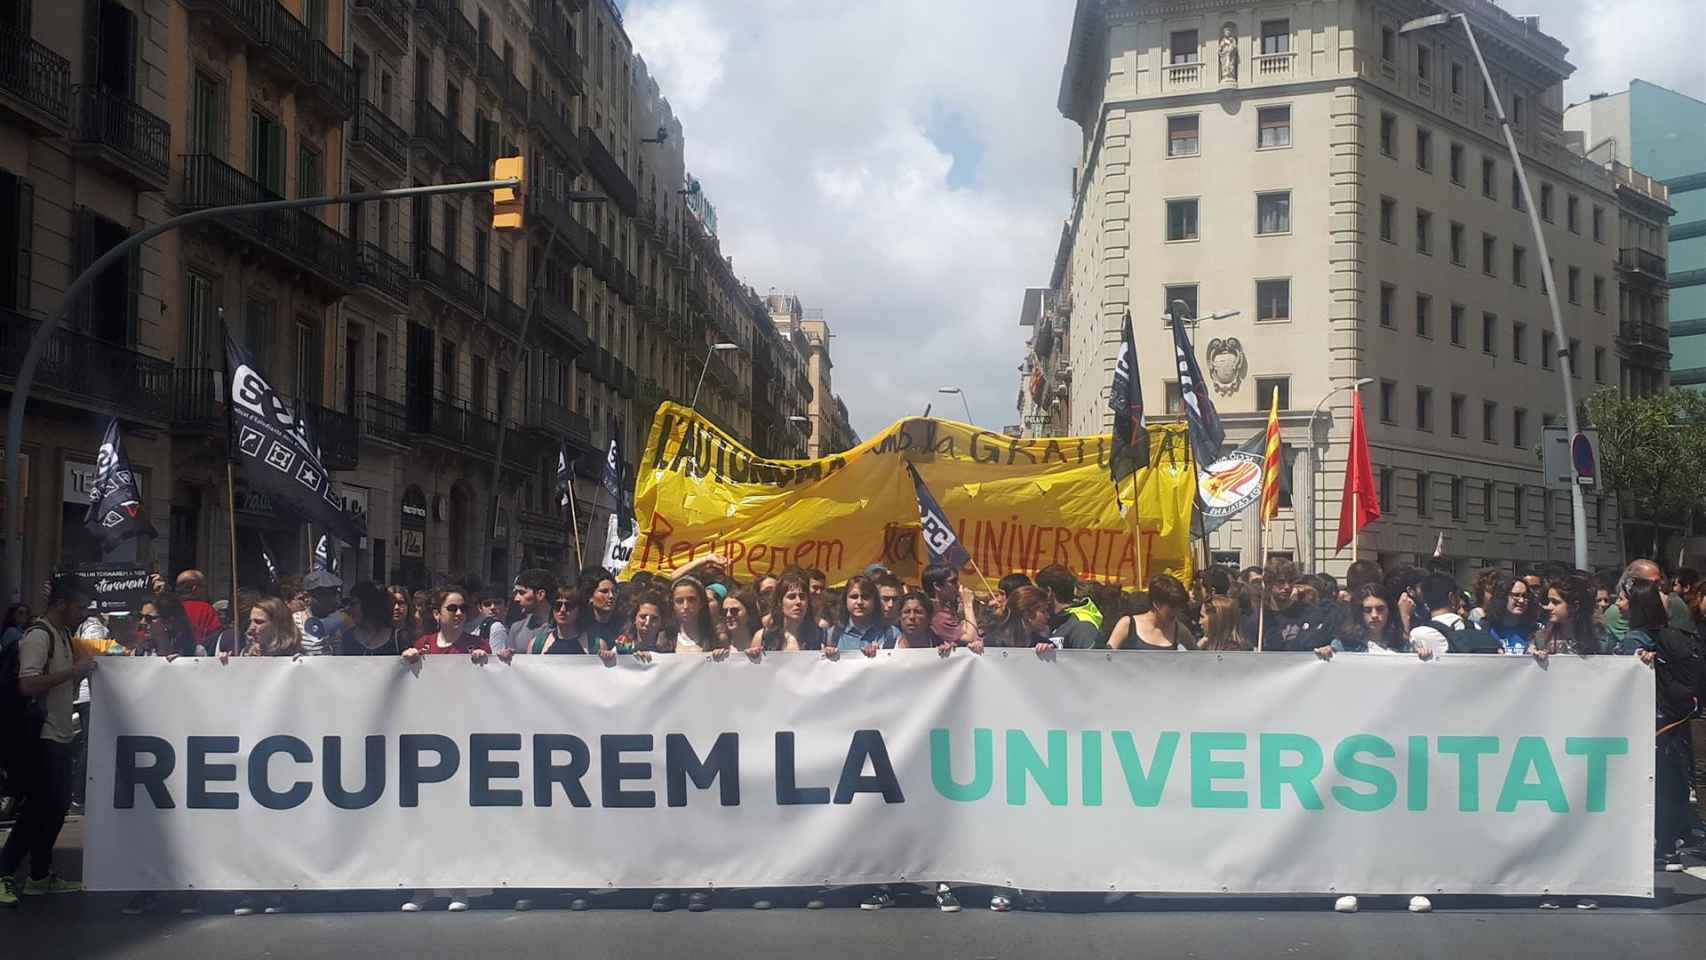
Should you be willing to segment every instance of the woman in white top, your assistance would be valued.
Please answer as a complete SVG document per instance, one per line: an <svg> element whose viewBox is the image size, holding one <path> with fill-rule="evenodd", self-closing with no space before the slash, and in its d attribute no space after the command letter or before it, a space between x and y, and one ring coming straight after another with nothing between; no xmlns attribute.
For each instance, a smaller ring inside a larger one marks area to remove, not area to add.
<svg viewBox="0 0 1706 960"><path fill-rule="evenodd" d="M688 576L676 580L671 591L671 606L673 615L670 619L669 627L673 633L673 650L680 653L703 653L715 649L719 644L711 607L704 585L694 577Z"/></svg>

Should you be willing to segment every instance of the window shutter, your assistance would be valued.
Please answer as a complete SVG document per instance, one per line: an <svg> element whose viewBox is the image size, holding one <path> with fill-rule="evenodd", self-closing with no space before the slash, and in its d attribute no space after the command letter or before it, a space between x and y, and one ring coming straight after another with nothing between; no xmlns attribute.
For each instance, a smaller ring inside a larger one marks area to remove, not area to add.
<svg viewBox="0 0 1706 960"><path fill-rule="evenodd" d="M101 74L100 67L103 6L103 0L85 0L85 14L83 26L83 82L91 87L98 86Z"/></svg>
<svg viewBox="0 0 1706 960"><path fill-rule="evenodd" d="M125 320L125 344L133 349L138 343L138 330L140 306L140 280L141 276L140 259L141 250L139 246L127 253L125 266L127 283L126 297L127 313Z"/></svg>
<svg viewBox="0 0 1706 960"><path fill-rule="evenodd" d="M16 258L15 301L12 305L18 312L30 311L31 299L33 248L33 184L20 176L14 179L15 187L15 208L17 212L15 249Z"/></svg>

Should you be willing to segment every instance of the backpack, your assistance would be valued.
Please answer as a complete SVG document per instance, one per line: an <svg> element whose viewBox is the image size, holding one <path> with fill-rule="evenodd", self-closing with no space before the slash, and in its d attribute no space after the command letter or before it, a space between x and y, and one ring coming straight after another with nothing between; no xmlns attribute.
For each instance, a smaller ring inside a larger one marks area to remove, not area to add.
<svg viewBox="0 0 1706 960"><path fill-rule="evenodd" d="M18 687L22 643L22 638L0 653L0 768L11 782L21 783L24 762L31 756L26 748L39 741L46 718L46 707L44 698L23 696ZM38 628L48 630L50 641L58 636L44 621L37 619L25 631L25 636Z"/></svg>
<svg viewBox="0 0 1706 960"><path fill-rule="evenodd" d="M476 632L478 637L487 644L489 649L490 644L490 635L494 625L497 621L495 617L490 617L485 619Z"/></svg>
<svg viewBox="0 0 1706 960"><path fill-rule="evenodd" d="M1502 654L1505 649L1504 645L1484 629L1465 620L1456 628L1436 620L1430 620L1425 624L1442 634L1446 639L1450 653L1493 654Z"/></svg>

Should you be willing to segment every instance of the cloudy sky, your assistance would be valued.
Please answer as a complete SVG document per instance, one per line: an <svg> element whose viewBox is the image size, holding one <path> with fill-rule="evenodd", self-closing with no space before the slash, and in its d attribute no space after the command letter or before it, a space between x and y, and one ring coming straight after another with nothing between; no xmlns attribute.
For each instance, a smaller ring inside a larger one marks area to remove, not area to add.
<svg viewBox="0 0 1706 960"><path fill-rule="evenodd" d="M958 398L936 394L940 385L963 386L975 423L994 429L1016 422L1017 371L1025 339L1017 320L1023 288L1046 283L1065 214L1079 131L1054 106L1075 0L869 0L843 5L814 0L626 0L626 21L632 40L685 124L688 165L718 209L723 250L754 289L797 293L808 307L822 307L834 333L835 384L862 436L933 403L938 414L964 417ZM1542 28L1568 45L1579 72L1565 87L1568 101L1624 88L1635 75L1706 99L1706 66L1683 37L1700 37L1698 6L1690 0L1514 0L1506 9L1541 16Z"/></svg>

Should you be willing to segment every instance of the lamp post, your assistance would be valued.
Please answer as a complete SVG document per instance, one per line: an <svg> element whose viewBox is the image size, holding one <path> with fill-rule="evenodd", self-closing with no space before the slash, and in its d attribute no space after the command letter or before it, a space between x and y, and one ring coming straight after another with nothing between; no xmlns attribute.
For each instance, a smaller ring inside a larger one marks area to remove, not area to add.
<svg viewBox="0 0 1706 960"><path fill-rule="evenodd" d="M1460 13L1442 13L1414 19L1402 24L1397 32L1401 35L1447 25L1454 19L1460 21L1482 76L1486 95L1493 108L1507 147L1529 217L1532 232L1537 249L1557 344L1558 370L1563 390L1566 429L1572 438L1580 432L1573 393L1569 343L1558 304L1556 286L1539 214L1513 133L1473 30L1466 16ZM1575 565L1579 570L1588 568L1586 532L1585 499L1579 484L1571 483L1571 500Z"/></svg>
<svg viewBox="0 0 1706 960"><path fill-rule="evenodd" d="M714 353L718 352L739 351L738 344L727 342L712 343L709 348L689 407L696 409L697 400L710 362Z"/></svg>
<svg viewBox="0 0 1706 960"><path fill-rule="evenodd" d="M963 406L966 414L966 423L975 425L973 420L965 394L962 388L955 386L943 386L938 388L938 393L952 395L958 395L962 401Z"/></svg>
<svg viewBox="0 0 1706 960"><path fill-rule="evenodd" d="M1315 427L1325 408L1331 399L1341 393L1358 391L1361 387L1374 383L1374 378L1363 377L1335 388L1322 397L1312 412L1310 420L1312 455L1311 459L1312 499L1317 509L1312 525L1311 567L1319 573L1319 548L1320 508L1322 503L1320 476L1322 472L1321 455L1312 448L1324 448L1330 446L1330 436L1318 445L1314 443Z"/></svg>

